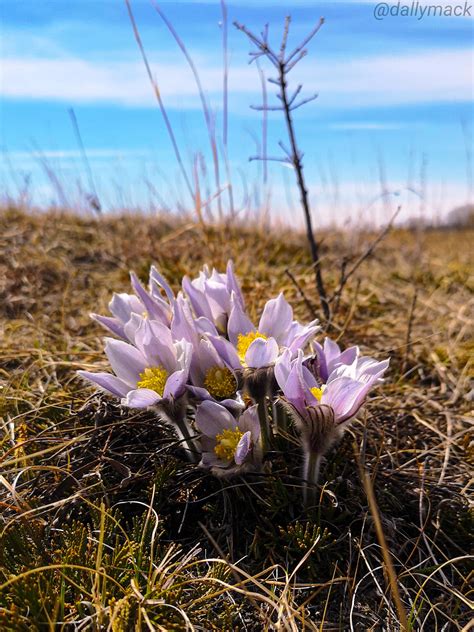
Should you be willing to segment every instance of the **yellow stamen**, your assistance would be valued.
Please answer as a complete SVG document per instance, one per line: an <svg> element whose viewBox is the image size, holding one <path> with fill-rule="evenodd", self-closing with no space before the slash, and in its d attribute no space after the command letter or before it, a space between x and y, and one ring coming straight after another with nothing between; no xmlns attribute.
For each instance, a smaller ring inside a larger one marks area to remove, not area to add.
<svg viewBox="0 0 474 632"><path fill-rule="evenodd" d="M257 331L253 332L250 332L246 334L238 334L237 345L237 353L242 364L246 363L245 362L245 356L248 349L251 344L254 340L258 338L267 339L267 336Z"/></svg>
<svg viewBox="0 0 474 632"><path fill-rule="evenodd" d="M222 433L217 435L216 438L217 443L214 449L214 451L218 458L224 461L232 461L234 457L235 451L238 444L244 433L240 431L238 427L234 430L224 429Z"/></svg>
<svg viewBox="0 0 474 632"><path fill-rule="evenodd" d="M140 379L137 383L137 388L145 388L153 390L161 396L163 396L166 383L168 377L168 373L163 366L158 366L156 367L151 367L147 368L139 375Z"/></svg>
<svg viewBox="0 0 474 632"><path fill-rule="evenodd" d="M310 390L314 397L320 402L323 394L323 388L316 387L312 387Z"/></svg>
<svg viewBox="0 0 474 632"><path fill-rule="evenodd" d="M236 380L231 370L226 367L213 366L206 373L204 381L204 385L212 397L222 399L229 398L234 396L237 388Z"/></svg>

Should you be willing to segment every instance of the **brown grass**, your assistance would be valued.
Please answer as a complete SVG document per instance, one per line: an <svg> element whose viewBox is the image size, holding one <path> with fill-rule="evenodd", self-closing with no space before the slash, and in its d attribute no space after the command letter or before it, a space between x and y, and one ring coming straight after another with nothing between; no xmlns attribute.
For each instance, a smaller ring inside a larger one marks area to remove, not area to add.
<svg viewBox="0 0 474 632"><path fill-rule="evenodd" d="M392 232L349 282L331 332L345 346L356 343L377 357L392 356L390 375L368 408L368 412L329 457L323 469L320 506L314 515L304 515L284 457L277 458L268 479L223 484L179 462L171 435L158 431L152 415L123 411L105 397L96 395L75 377L75 369L105 366L100 339L103 333L87 316L90 311L104 313L112 291L127 291L129 268L145 279L149 265L155 262L176 288L183 273L193 274L206 262L221 268L232 257L254 315L265 301L282 289L301 319L309 319L308 302L318 306L304 235L237 225L212 227L190 221L127 215L90 219L66 213L30 213L8 208L0 216L0 306L2 345L0 370L2 553L0 628L8 630L63 629L120 629L166 629L399 630L400 604L394 602L392 563L402 607L412 630L466 630L473 607L470 571L473 521L469 509L474 458L471 409L472 349L470 310L472 303L472 231ZM356 260L374 236L333 234L324 237L322 253L328 285L335 291L343 259ZM286 273L287 268L302 288L306 303ZM368 472L365 488L358 472Z"/></svg>

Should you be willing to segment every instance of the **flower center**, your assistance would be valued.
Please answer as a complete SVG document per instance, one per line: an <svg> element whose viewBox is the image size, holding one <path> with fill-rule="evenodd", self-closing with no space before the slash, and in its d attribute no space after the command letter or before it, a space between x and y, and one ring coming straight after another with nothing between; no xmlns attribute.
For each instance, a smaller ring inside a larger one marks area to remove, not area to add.
<svg viewBox="0 0 474 632"><path fill-rule="evenodd" d="M237 428L234 430L226 429L225 428L221 434L216 435L216 439L217 443L214 449L214 451L218 458L224 461L232 461L238 444L244 433Z"/></svg>
<svg viewBox="0 0 474 632"><path fill-rule="evenodd" d="M206 373L204 381L204 385L212 397L222 399L233 397L235 394L237 386L236 380L232 372L229 368L225 367L213 366Z"/></svg>
<svg viewBox="0 0 474 632"><path fill-rule="evenodd" d="M250 332L246 334L238 334L237 345L236 344L237 353L242 364L244 364L246 352L253 341L258 338L267 339L267 336L257 331L253 332Z"/></svg>
<svg viewBox="0 0 474 632"><path fill-rule="evenodd" d="M148 367L139 375L140 379L137 383L137 388L145 388L150 389L156 392L161 396L163 396L166 383L169 374L163 366L158 366L156 367Z"/></svg>
<svg viewBox="0 0 474 632"><path fill-rule="evenodd" d="M323 388L316 387L312 387L310 390L314 397L320 402L323 394Z"/></svg>

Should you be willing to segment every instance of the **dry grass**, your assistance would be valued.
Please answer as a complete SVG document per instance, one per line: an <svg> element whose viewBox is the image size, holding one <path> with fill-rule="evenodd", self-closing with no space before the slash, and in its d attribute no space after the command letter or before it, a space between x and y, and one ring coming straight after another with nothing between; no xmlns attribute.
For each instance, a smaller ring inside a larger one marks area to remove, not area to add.
<svg viewBox="0 0 474 632"><path fill-rule="evenodd" d="M182 463L174 438L147 413L124 412L104 396L95 395L75 377L75 370L103 363L99 327L87 318L90 311L104 312L112 292L127 289L129 268L144 277L151 262L156 263L176 288L182 274L195 272L205 261L220 267L232 256L253 312L282 288L300 318L308 319L308 306L285 272L288 267L312 304L317 305L305 239L296 234L233 226L209 227L190 221L123 216L92 220L64 213L33 214L7 208L0 217L0 303L2 343L0 371L1 463L0 629L5 630L261 630L398 630L404 617L412 630L467 630L472 612L472 515L469 511L474 456L471 409L472 346L469 317L472 232L392 232L346 287L332 332L345 346L356 342L376 356L393 356L389 379L370 404L366 418L357 423L324 464L319 508L308 515L302 511L297 480L291 473L292 454L276 456L266 477L223 483ZM343 257L355 260L372 237L327 235L322 253L329 286L336 289Z"/></svg>

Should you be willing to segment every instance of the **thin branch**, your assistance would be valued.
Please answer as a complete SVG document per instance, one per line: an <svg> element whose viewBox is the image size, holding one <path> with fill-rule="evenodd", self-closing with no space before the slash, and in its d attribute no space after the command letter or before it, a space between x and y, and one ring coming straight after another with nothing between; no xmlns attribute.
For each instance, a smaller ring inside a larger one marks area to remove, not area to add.
<svg viewBox="0 0 474 632"><path fill-rule="evenodd" d="M335 305L334 312L337 312L342 292L349 279L358 269L366 259L370 257L377 246L384 238L392 228L393 224L401 209L401 206L399 206L388 223L366 250L357 260L355 264L352 266L348 272L342 271L338 288L333 295L330 300L331 303L335 301Z"/></svg>
<svg viewBox="0 0 474 632"><path fill-rule="evenodd" d="M300 192L300 199L305 217L307 236L314 268L316 285L324 315L327 321L330 321L330 309L322 274L319 251L319 245L314 236L308 194L304 177L302 159L303 153L298 149L292 116L292 110L316 98L310 97L297 104L293 105L295 99L301 89L300 85L289 99L287 78L289 67L293 67L302 56L304 48L312 39L324 22L322 18L318 24L308 35L289 57L285 59L286 46L290 21L288 17L285 23L279 57L277 57L266 41L266 33L262 34L263 39L260 39L239 22L234 22L235 27L244 33L255 46L258 52L263 54L278 69L278 79L269 79L270 82L279 85L279 96L282 106L253 106L253 109L271 111L283 109L290 145L290 151L280 144L289 158L283 159L275 159L279 162L292 164L295 170L298 188ZM252 157L251 159L260 159L260 157ZM273 159L267 157L267 161Z"/></svg>
<svg viewBox="0 0 474 632"><path fill-rule="evenodd" d="M302 51L305 47L314 37L320 29L324 23L324 19L325 18L321 17L318 23L314 28L308 35L295 49L286 59L285 62L287 64L292 61L292 59Z"/></svg>
<svg viewBox="0 0 474 632"><path fill-rule="evenodd" d="M291 71L307 54L307 50L304 50L290 63L287 62L286 69L287 73Z"/></svg>
<svg viewBox="0 0 474 632"><path fill-rule="evenodd" d="M258 105L249 105L250 109L257 111L283 111L283 106L278 106Z"/></svg>
<svg viewBox="0 0 474 632"><path fill-rule="evenodd" d="M308 103L309 103L317 99L319 95L317 94L319 93L315 93L315 94L311 96L304 99L298 103L290 106L291 111L293 111Z"/></svg>
<svg viewBox="0 0 474 632"><path fill-rule="evenodd" d="M291 20L291 16L287 15L285 19L284 27L281 45L280 50L279 61L283 63L285 56L286 48Z"/></svg>
<svg viewBox="0 0 474 632"><path fill-rule="evenodd" d="M289 105L292 105L298 95L302 89L302 84L299 84L295 91L293 95L289 100ZM278 95L276 96L281 96L279 95Z"/></svg>
<svg viewBox="0 0 474 632"><path fill-rule="evenodd" d="M268 45L266 38L268 34L268 25L266 25L267 29L266 34L261 40L249 30L242 24L237 21L234 21L234 26L239 30L246 34L247 36L258 49L264 53L274 66L278 68L279 62L278 57L272 49Z"/></svg>
<svg viewBox="0 0 474 632"><path fill-rule="evenodd" d="M292 164L292 163L288 158L284 157L279 157L259 156L250 156L248 160L250 162L258 160L259 161L270 161L288 164Z"/></svg>
<svg viewBox="0 0 474 632"><path fill-rule="evenodd" d="M306 305L310 314L310 317L314 319L316 316L316 311L314 307L311 302L306 295L303 289L289 269L285 269L285 273L290 279L295 286Z"/></svg>

